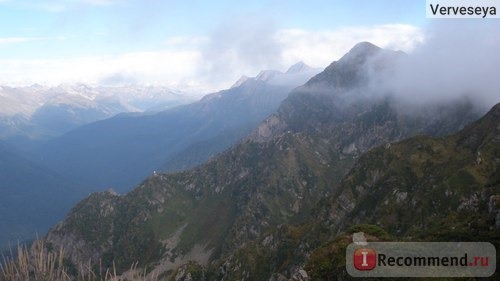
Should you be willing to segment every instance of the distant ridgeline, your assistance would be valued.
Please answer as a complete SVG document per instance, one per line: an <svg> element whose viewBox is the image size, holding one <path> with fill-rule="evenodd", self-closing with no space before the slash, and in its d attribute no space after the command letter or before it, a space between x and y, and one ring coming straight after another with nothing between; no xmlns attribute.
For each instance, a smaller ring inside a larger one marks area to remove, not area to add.
<svg viewBox="0 0 500 281"><path fill-rule="evenodd" d="M247 136L229 149L194 169L169 174L155 173L130 192L122 196L107 192L94 193L74 207L65 220L53 227L44 239L50 249L64 248L68 259L75 268L84 263L112 267L114 262L119 273L130 274L130 266L136 262L152 276L156 274L169 280L290 280L313 280L350 279L345 270L345 246L352 241L352 233L362 231L372 241L489 241L499 247L500 173L500 104L478 119L486 110L477 108L470 100L462 99L412 106L400 102L396 95L375 93L370 74L388 71L405 54L381 49L367 42L357 44L347 54L289 94L277 111L262 122Z"/></svg>
<svg viewBox="0 0 500 281"><path fill-rule="evenodd" d="M0 142L0 187L0 225L9 227L0 231L0 249L8 243L33 239L36 233L42 235L58 221L62 220L73 205L93 192L112 188L121 193L129 191L155 171L179 171L201 164L216 154L228 148L248 133L270 114L276 111L282 101L294 87L301 85L321 70L309 67L303 63L296 63L285 72L273 71L263 71L255 78L246 77L229 89L208 95L198 101L185 105L174 107L191 99L179 92L160 87L94 87L83 85L62 86L50 88L37 85L21 88L0 87L0 138L6 137L7 142ZM119 112L142 111L146 112L125 113L109 118ZM46 138L50 135L54 138L43 141L34 137ZM12 121L21 116L23 121ZM33 137L28 141L22 137ZM42 134L49 131L54 134Z"/></svg>

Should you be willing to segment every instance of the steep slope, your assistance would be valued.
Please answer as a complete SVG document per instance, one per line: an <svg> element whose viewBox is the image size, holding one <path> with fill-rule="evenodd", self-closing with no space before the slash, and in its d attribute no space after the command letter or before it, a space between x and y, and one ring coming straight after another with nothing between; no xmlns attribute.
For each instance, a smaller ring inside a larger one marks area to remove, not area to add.
<svg viewBox="0 0 500 281"><path fill-rule="evenodd" d="M171 172L182 171L196 166L215 156L220 152L230 147L245 135L252 131L255 127L255 124L246 124L248 125L243 125L234 129L229 129L218 135L212 138L194 143L188 146L184 149L171 157L166 163L161 170Z"/></svg>
<svg viewBox="0 0 500 281"><path fill-rule="evenodd" d="M499 167L500 161L500 104L497 104L487 115L455 135L445 138L415 137L390 146L377 148L364 155L345 179L339 193L331 203L328 221L343 229L347 225L362 223L375 223L395 235L422 237L428 235L441 239L457 239L474 237L480 240L483 233L488 233L499 227L500 217L496 217L498 212L500 179ZM443 229L443 225L449 226Z"/></svg>
<svg viewBox="0 0 500 281"><path fill-rule="evenodd" d="M362 155L334 192L319 202L314 211L314 218L305 223L282 225L270 231L254 242L242 248L222 264L229 274L229 279L240 278L244 272L258 272L259 266L268 265L263 276L292 277L303 269L312 280L353 280L345 270L345 248L352 240L352 233L362 231L373 241L485 241L493 243L496 247L500 247L500 172L500 104L496 104L485 116L454 135L438 138L419 135L402 141L377 147ZM240 264L245 266L235 267Z"/></svg>
<svg viewBox="0 0 500 281"><path fill-rule="evenodd" d="M386 68L401 54L383 50L369 43L359 43L345 56L289 95L276 114L269 117L248 137L229 150L196 169L174 174L154 174L131 192L123 196L101 193L93 195L76 206L65 220L52 229L46 240L54 246L65 246L74 262L102 258L108 264L114 259L121 270L127 269L132 262L139 261L141 266L149 265L159 271L167 273L191 259L203 265L210 265L212 280L231 280L242 279L267 280L273 272L279 271L279 261L269 261L257 253L263 248L254 243L259 243L272 250L280 241L266 240L266 235L280 225L305 223L313 219L312 215L319 201L335 193L341 181L362 153L377 145L389 143L423 132L437 135L457 131L477 116L477 112L470 103L458 101L445 105L437 105L420 114L405 113L393 99L378 96L370 97L368 75L370 68ZM437 116L427 113L440 112Z"/></svg>
<svg viewBox="0 0 500 281"><path fill-rule="evenodd" d="M14 245L19 241L31 239L38 233L45 233L51 225L62 219L64 214L78 201L86 195L79 191L77 185L41 165L23 158L10 146L0 141L0 237L0 249L4 249L9 241Z"/></svg>
<svg viewBox="0 0 500 281"><path fill-rule="evenodd" d="M276 85L257 79L250 79L239 86L206 96L198 102L153 114L145 114L136 116L124 115L84 126L50 142L39 150L40 159L50 167L64 175L82 180L89 185L104 189L112 187L121 192L129 190L154 171L166 167L173 170L181 169L199 164L207 160L210 156L227 148L247 133L266 117L277 109L280 103L297 84L289 82L285 85ZM225 136L223 142L193 151L190 146ZM179 154L190 161L179 161Z"/></svg>
<svg viewBox="0 0 500 281"><path fill-rule="evenodd" d="M390 145L376 148L362 156L359 161L345 178L336 194L330 197L321 208L319 219L316 223L333 232L344 231L357 224L374 224L384 229L392 237L392 241L483 241L492 242L498 249L500 242L500 104L497 104L482 118L458 133L444 138L435 138L419 136ZM311 276L321 280L326 276L347 276L343 262L332 262L326 267L321 268L321 264L329 260L339 261L340 255L332 250L344 243L339 239L335 239L314 251L306 266ZM498 274L491 278L496 280Z"/></svg>

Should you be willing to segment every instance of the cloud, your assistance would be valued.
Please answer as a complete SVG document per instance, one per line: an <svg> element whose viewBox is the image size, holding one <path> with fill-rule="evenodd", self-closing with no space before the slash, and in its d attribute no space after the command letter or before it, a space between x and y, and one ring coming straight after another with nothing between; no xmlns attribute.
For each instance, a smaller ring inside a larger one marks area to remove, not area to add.
<svg viewBox="0 0 500 281"><path fill-rule="evenodd" d="M404 102L412 104L441 102L457 98L468 97L477 104L488 107L500 101L500 56L498 52L500 48L500 37L494 35L500 33L500 23L492 21L475 21L459 19L461 20L438 20L429 25L426 31L426 42L416 48L411 55L401 60L389 77L384 77L386 90L391 92Z"/></svg>
<svg viewBox="0 0 500 281"><path fill-rule="evenodd" d="M199 54L192 51L159 51L155 52L136 52L113 56L99 56L64 59L10 60L0 60L0 84L18 84L41 83L52 85L56 85L60 83L75 83L80 82L93 84L113 76L129 77L133 81L150 84L178 85L190 82L185 79L195 72L196 67L199 62Z"/></svg>
<svg viewBox="0 0 500 281"><path fill-rule="evenodd" d="M346 53L356 44L363 41L367 41L384 48L403 51L410 52L417 46L424 42L424 32L419 28L414 26L401 24L388 24L390 25L342 27L335 30L315 31L300 29L289 29L281 30L277 35L277 39L283 46L283 52L282 56L285 64L291 64L301 59L306 63L315 66L326 66L334 60L336 60Z"/></svg>
<svg viewBox="0 0 500 281"><path fill-rule="evenodd" d="M206 63L201 74L206 76L209 81L217 81L222 85L229 86L228 80L232 83L242 75L254 75L264 69L273 69L282 70L299 61L303 61L308 64L315 67L325 67L333 61L338 59L357 43L363 41L368 41L385 48L407 51L411 51L418 45L424 43L424 34L420 28L409 25L397 24L370 26L343 27L333 30L315 31L303 29L278 29L272 22L263 20L250 20L244 18L220 26L208 40L209 44L202 50L203 58Z"/></svg>
<svg viewBox="0 0 500 281"><path fill-rule="evenodd" d="M44 38L34 37L2 37L4 38L0 38L0 45L4 44L21 43L27 42L40 40L44 40Z"/></svg>
<svg viewBox="0 0 500 281"><path fill-rule="evenodd" d="M42 0L44 1L36 0L17 1L7 0L0 0L0 4L1 2L8 3L21 7L25 9L30 9L41 10L46 12L55 13L59 13L64 12L71 9L80 9L85 6L108 6L120 3L123 1L121 0Z"/></svg>
<svg viewBox="0 0 500 281"><path fill-rule="evenodd" d="M423 35L420 29L406 25L390 25L367 27L346 27L334 30L316 31L301 29L279 29L272 21L260 20L249 21L242 18L222 25L208 36L177 36L160 40L161 49L143 52L133 52L121 54L83 57L28 60L0 60L0 83L15 84L43 83L54 84L73 82L100 83L104 81L116 83L145 83L171 85L186 85L195 86L206 91L215 91L229 87L242 75L253 76L263 69L285 70L298 61L303 61L315 67L325 67L333 61L338 59L354 45L360 41L371 41L383 47L388 47L407 51L412 49L423 41ZM17 39L21 42L28 39Z"/></svg>
<svg viewBox="0 0 500 281"><path fill-rule="evenodd" d="M53 37L0 37L0 45L14 44L19 43L27 43L37 41L47 41L54 40L59 41L68 39L68 36L57 36Z"/></svg>
<svg viewBox="0 0 500 281"><path fill-rule="evenodd" d="M110 5L115 4L121 1L113 0L80 0L79 2L86 4L95 5Z"/></svg>
<svg viewBox="0 0 500 281"><path fill-rule="evenodd" d="M137 79L133 76L126 73L122 73L118 72L119 73L113 73L100 79L98 82L98 84L106 86L116 86L129 85L133 85L138 84L138 83Z"/></svg>
<svg viewBox="0 0 500 281"><path fill-rule="evenodd" d="M162 42L164 46L168 48L179 49L183 49L190 48L188 49L198 48L202 45L207 43L209 39L208 37L204 36L176 36L168 38Z"/></svg>
<svg viewBox="0 0 500 281"><path fill-rule="evenodd" d="M246 74L269 68L281 67L281 57L282 49L275 37L278 31L272 21L251 19L243 16L238 19L231 20L220 25L211 35L208 40L208 44L202 49L202 53L205 64L199 75L205 76L207 80L225 83L228 77L233 80L245 73Z"/></svg>

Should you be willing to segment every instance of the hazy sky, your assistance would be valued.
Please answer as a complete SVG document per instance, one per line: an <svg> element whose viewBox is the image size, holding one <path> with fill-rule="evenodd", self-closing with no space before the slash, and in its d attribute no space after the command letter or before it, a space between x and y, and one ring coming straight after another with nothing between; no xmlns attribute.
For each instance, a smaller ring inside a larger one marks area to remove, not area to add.
<svg viewBox="0 0 500 281"><path fill-rule="evenodd" d="M324 67L341 56L358 41L369 41L382 47L411 51L425 40L423 31L428 22L425 16L425 1L367 0L336 1L332 0L289 0L207 1L112 0L0 0L0 84L25 84L36 83L53 84L75 82L98 83L155 83L182 87L187 85L198 86L212 90L228 87L242 75L255 76L260 69L284 70L290 65L301 60L314 67Z"/></svg>

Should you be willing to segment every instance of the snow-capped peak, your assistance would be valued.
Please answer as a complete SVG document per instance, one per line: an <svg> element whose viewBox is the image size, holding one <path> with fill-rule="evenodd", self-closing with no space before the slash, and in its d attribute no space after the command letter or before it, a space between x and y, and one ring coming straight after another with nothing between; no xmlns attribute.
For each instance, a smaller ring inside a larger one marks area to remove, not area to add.
<svg viewBox="0 0 500 281"><path fill-rule="evenodd" d="M257 75L255 79L258 80L267 82L268 81L272 79L277 75L283 74L279 71L273 70L263 70Z"/></svg>
<svg viewBox="0 0 500 281"><path fill-rule="evenodd" d="M240 77L231 87L231 88L235 88L240 86L244 83L250 79L252 78L249 77L244 75Z"/></svg>
<svg viewBox="0 0 500 281"><path fill-rule="evenodd" d="M240 79L235 82L231 88L235 88L240 86L244 84L249 81L262 81L272 85L292 87L296 87L305 83L309 79L323 70L319 68L312 68L301 61L289 67L285 73L275 70L266 70L260 71L258 75L255 77L242 76Z"/></svg>
<svg viewBox="0 0 500 281"><path fill-rule="evenodd" d="M291 66L286 72L286 74L302 73L300 72L302 72L311 70L312 68L303 62L301 61Z"/></svg>

